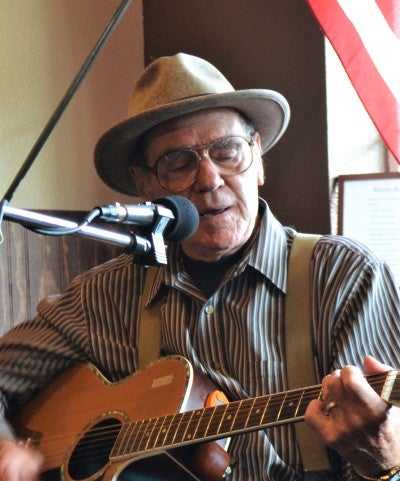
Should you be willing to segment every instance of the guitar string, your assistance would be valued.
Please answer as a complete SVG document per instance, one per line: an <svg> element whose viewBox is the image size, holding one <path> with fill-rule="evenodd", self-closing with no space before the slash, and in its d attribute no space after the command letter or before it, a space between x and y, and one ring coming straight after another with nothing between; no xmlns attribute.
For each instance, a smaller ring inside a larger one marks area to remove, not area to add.
<svg viewBox="0 0 400 481"><path fill-rule="evenodd" d="M178 415L182 413L178 413L174 415L171 415L164 417L166 418L173 419ZM143 422L141 421L137 421L132 423L127 423L129 424L133 427L135 427L135 424ZM171 426L175 429L179 424L181 421L179 420L177 425L175 426L172 422L169 428L170 430ZM254 397L253 399L247 399L245 400L246 402L250 401L254 401ZM215 409L216 408L208 408L207 407L208 411ZM104 438L100 438L100 441L105 441L103 440L107 438L102 437ZM145 420L145 422L149 421L153 421L154 423L154 419L150 420ZM118 425L118 429L117 431L119 432L120 425ZM97 436L97 433L93 433L95 434L91 436ZM105 429L101 429L96 431L98 431L98 432ZM143 434L147 433L146 432L145 430L142 434ZM226 434L222 434L221 437L222 437ZM161 447L164 447L164 444L162 444ZM234 403L239 403L241 403L237 401ZM249 411L245 412L247 418L247 412ZM200 411L205 411L201 409L200 409ZM280 401L279 405L282 404ZM140 445L141 440L138 444ZM166 444L165 446L170 446ZM233 403L229 403L232 405ZM259 399L261 398L256 398ZM208 427L207 430L209 429ZM136 451L139 452L141 451Z"/></svg>
<svg viewBox="0 0 400 481"><path fill-rule="evenodd" d="M78 442L78 448L79 454L75 455L75 461L79 457L83 460L86 456L87 453L92 451L96 443L107 441L107 436L110 441L110 434L113 440L116 438L112 435L117 435L122 427L120 423L118 423L113 427L110 426L101 428L95 428L86 433L83 431L85 441ZM163 419L166 419L167 433L163 438L163 442L162 443L151 448L151 449L162 448L170 446L170 443L166 441L168 433L176 431L181 423L181 416L178 415L185 413L174 413L176 414L164 416ZM203 413L203 414L196 426L196 430L202 420L211 418L216 408L201 408L195 411ZM228 407L226 406L239 408L254 401L254 397L253 399L246 399L242 401L236 401L222 407ZM264 401L264 405L270 401L271 396L264 396L260 398L257 398L258 402ZM143 421L127 422L125 426L134 428ZM140 433L140 425L137 433L136 434L136 438L139 433L140 438L137 444L140 445L142 441L142 437L147 432ZM268 411L264 414L275 414L272 410L274 406L274 403L270 403ZM158 418L154 418L144 421L148 424L156 422ZM56 443L53 443L54 449L56 453L59 447ZM69 436L66 434L58 436L58 439ZM95 456L101 458L102 453L98 452ZM241 425L244 423L237 416L235 420L239 420ZM213 426L213 422L207 428L207 432ZM281 406L282 402L277 402L275 406ZM244 414L246 419L248 417L247 410ZM140 450L136 450L135 454L140 452ZM219 419L216 426L220 423ZM314 394L311 398L315 398ZM92 455L90 459L94 459ZM57 437L53 437L54 440Z"/></svg>
<svg viewBox="0 0 400 481"><path fill-rule="evenodd" d="M282 393L278 393L268 396L264 396L237 401L232 402L225 406L225 408L230 407L233 413L237 410L239 415L235 419L235 423L245 430L252 430L253 425L248 429L244 423L250 416L255 404L264 401L264 406L266 401L270 401L262 417L264 419L266 415L274 415L282 409L282 405L288 402L291 402L298 397L293 397L294 394L304 391L307 396L307 405L310 399L316 399L316 393L321 391L321 386L316 386L313 388L308 388L305 390L299 389L286 392L282 402ZM94 428L87 432L76 433L78 438L80 434L85 434L83 439L87 439L87 442L82 441L77 444L79 453L84 453L82 446L86 445L90 452L93 448L93 442L88 438L94 438L98 442L102 442L107 441L107 436L98 437L103 432L107 433L108 439L115 440L124 424L118 423L113 427L111 426L100 428ZM155 445L145 450L160 448L167 448L171 446L168 436L169 431L175 432L179 427L182 421L183 415L187 413L177 413L159 418L154 418L141 421L137 421L125 423L128 427L135 428L137 424L141 424L146 423L146 425L157 422L157 420L162 419L172 421L164 423L168 426L168 431L164 438L163 442L159 445ZM202 408L194 410L202 413L202 418L208 417L212 422L208 425L204 435L198 438L194 437L193 440L198 440L207 439L207 432L212 428L218 427L221 423L221 419L213 420L214 413L221 407L219 406L212 408ZM217 431L211 431L220 437L229 436L235 429L230 429L227 433L223 431L220 435ZM134 437L146 435L147 429L140 433L140 426L138 431ZM254 430L258 429L262 429L263 421L255 426ZM271 428L277 421L267 421ZM175 445L186 444L183 440L175 443ZM68 436L66 434L53 437L53 439ZM140 446L142 442L142 437L137 445ZM132 455L143 451L139 449ZM393 392L399 389L394 386ZM196 427L197 431L201 418ZM383 384L379 381L379 388ZM384 377L387 377L387 373L384 373ZM281 399L272 400L277 397ZM242 408L244 404L247 409ZM244 416L244 420L239 416ZM156 424L151 428L154 429ZM393 373L393 377L397 373ZM174 438L177 437L175 433Z"/></svg>
<svg viewBox="0 0 400 481"><path fill-rule="evenodd" d="M55 441L72 437L78 440L74 453L75 459L88 457L84 453L91 453L94 448L98 450L95 455L90 457L91 461L97 457L102 458L99 448L106 449L105 454L111 451L104 443L117 441L119 434L123 428L131 428L132 432L137 428L135 439L131 446L137 445L139 447L134 452L122 453L121 457L127 454L132 455L142 452L183 445L206 439L215 435L222 438L233 434L235 430L232 426L236 425L246 431L264 429L275 426L285 410L285 405L301 405L307 406L310 400L319 398L321 394L321 385L308 388L300 389L232 402L226 405L205 408L148 419L125 422L119 421L112 425L100 427L94 427L88 431L50 436L47 440ZM200 413L200 417L195 425L195 431L199 430L200 423L208 420L204 435L185 439L175 442L181 426L184 435L192 423L190 413ZM381 373L369 377L369 385L382 388L382 382L387 378L394 381L398 372L394 371L389 374ZM165 435L157 436L154 444L148 447L154 430L161 419L167 428ZM219 427L224 424L224 417L228 411L230 415L235 414L230 430L219 432ZM259 417L261 421L257 425L248 424L254 416L253 412L257 406L257 412L264 410L263 414ZM62 446L55 443L48 453L54 455ZM400 387L394 386L391 394L400 393ZM185 414L190 419L181 424ZM141 448L143 441L145 435L145 449ZM140 433L140 428L145 424L145 429ZM173 440L169 438L169 433L173 433ZM158 445L159 437L163 439ZM82 440L77 438L83 435ZM302 394L300 400L298 394ZM273 416L275 421L270 420ZM64 453L64 449L59 452ZM211 435L207 433L211 431Z"/></svg>

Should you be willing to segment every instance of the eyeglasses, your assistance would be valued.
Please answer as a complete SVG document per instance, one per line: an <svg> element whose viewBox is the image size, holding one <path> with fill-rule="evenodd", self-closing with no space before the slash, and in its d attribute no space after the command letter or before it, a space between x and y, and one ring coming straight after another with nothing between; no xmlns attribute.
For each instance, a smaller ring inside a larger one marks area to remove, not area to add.
<svg viewBox="0 0 400 481"><path fill-rule="evenodd" d="M254 142L253 138L248 139L240 136L230 136L218 139L208 145L192 146L171 152L158 159L154 167L150 167L146 165L142 167L149 169L157 178L160 185L165 189L174 192L178 192L187 188L194 183L198 172L201 159L206 155L213 162L215 168L220 175L231 176L240 174L246 171L251 166L253 159L252 149Z"/></svg>

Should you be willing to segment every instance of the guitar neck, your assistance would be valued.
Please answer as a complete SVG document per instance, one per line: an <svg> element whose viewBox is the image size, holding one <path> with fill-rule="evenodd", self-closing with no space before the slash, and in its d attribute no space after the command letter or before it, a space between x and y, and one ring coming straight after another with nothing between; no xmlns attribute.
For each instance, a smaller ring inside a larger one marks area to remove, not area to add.
<svg viewBox="0 0 400 481"><path fill-rule="evenodd" d="M131 457L140 453L163 450L199 442L223 438L242 433L300 421L304 419L305 412L310 401L321 397L321 385L315 386L232 402L227 404L170 415L163 417L127 423L122 428L115 442L110 458L114 460ZM378 374L367 377L368 382L381 397L387 401L394 404L399 401L399 382L397 378L398 371Z"/></svg>

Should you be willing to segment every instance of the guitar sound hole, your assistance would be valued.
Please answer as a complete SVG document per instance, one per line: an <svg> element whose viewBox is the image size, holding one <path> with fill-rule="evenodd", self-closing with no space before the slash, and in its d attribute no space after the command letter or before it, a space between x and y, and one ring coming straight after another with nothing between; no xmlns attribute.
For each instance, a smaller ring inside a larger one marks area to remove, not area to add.
<svg viewBox="0 0 400 481"><path fill-rule="evenodd" d="M97 473L108 463L110 454L122 425L121 421L114 418L108 418L92 426L80 439L78 443L75 447L71 455L68 466L68 471L71 479L79 481L87 478Z"/></svg>

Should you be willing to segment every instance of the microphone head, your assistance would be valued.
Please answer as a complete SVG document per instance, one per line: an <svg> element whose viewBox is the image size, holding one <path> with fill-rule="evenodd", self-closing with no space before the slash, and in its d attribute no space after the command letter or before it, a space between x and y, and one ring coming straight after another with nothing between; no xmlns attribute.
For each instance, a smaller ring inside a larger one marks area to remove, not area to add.
<svg viewBox="0 0 400 481"><path fill-rule="evenodd" d="M185 240L194 234L198 227L199 223L199 214L193 203L184 197L177 195L173 195L165 197L159 198L152 201L155 204L159 204L169 209L173 213L174 219L167 228L165 234L165 239L173 242Z"/></svg>

